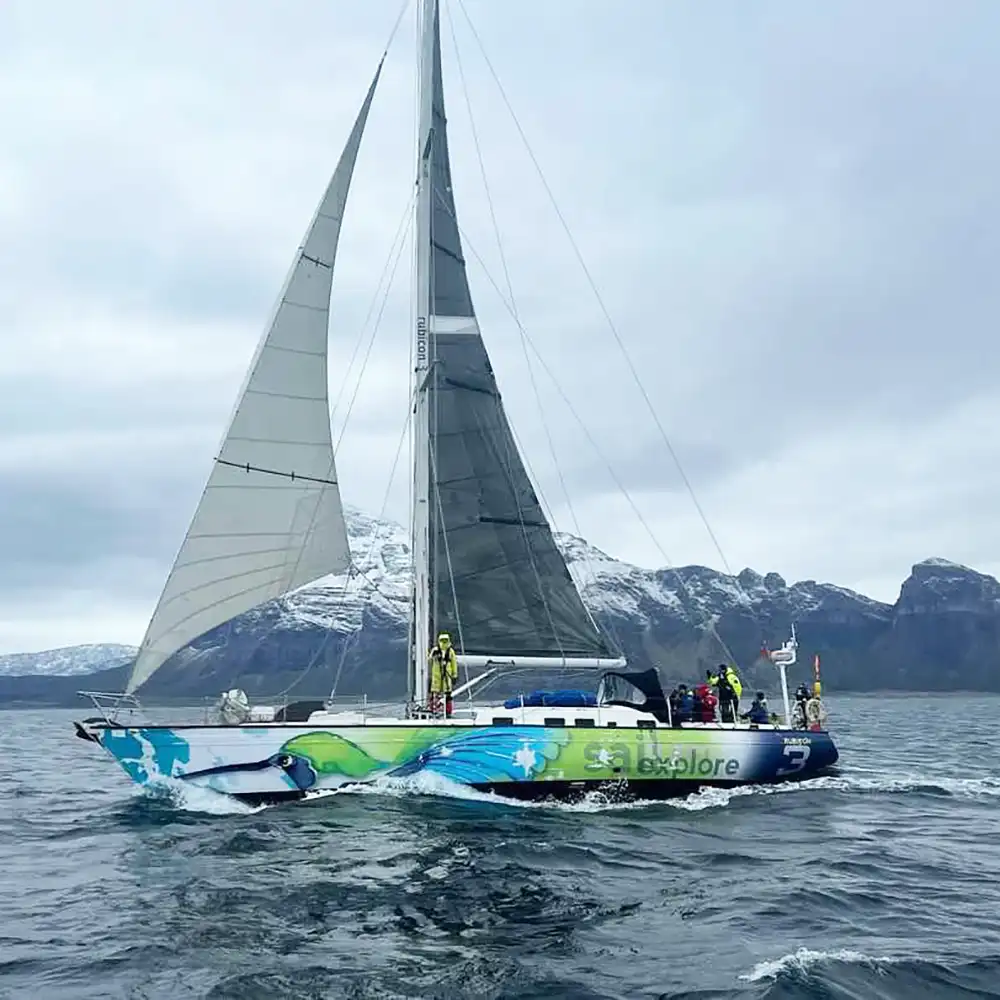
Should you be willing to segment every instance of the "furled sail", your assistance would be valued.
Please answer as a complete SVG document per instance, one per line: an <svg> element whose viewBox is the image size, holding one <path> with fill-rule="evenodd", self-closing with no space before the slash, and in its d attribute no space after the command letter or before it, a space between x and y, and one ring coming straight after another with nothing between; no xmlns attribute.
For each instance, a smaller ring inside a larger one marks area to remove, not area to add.
<svg viewBox="0 0 1000 1000"><path fill-rule="evenodd" d="M430 359L427 384L430 467L428 565L430 629L449 631L466 656L585 659L613 657L580 598L528 476L512 434L472 304L454 203L444 107L438 4L433 4L431 121L428 140L430 191L429 305Z"/></svg>
<svg viewBox="0 0 1000 1000"><path fill-rule="evenodd" d="M382 67L380 63L335 171L295 259L272 318L259 343L206 486L145 635L127 687L128 694L139 688L171 655L205 632L256 606L331 573L345 572L350 564L350 552L337 479L331 433L327 370L329 311L334 264L348 192L368 114Z"/></svg>

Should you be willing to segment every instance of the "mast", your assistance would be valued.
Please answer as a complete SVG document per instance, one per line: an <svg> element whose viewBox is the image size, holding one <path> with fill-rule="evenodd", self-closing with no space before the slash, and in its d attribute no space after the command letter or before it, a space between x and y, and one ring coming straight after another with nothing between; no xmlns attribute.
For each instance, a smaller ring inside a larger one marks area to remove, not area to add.
<svg viewBox="0 0 1000 1000"><path fill-rule="evenodd" d="M432 174L433 136L433 70L438 27L438 0L422 0L421 30L416 219L416 312L413 389L414 393L413 445L414 469L411 549L414 571L413 622L410 700L422 704L426 699L428 684L427 652L431 639L429 568L429 548L431 463L429 422L432 339L430 335L431 301L431 235L433 184Z"/></svg>
<svg viewBox="0 0 1000 1000"><path fill-rule="evenodd" d="M412 542L414 569L411 700L421 705L427 697L427 651L438 630L449 631L463 668L618 668L625 660L612 654L578 593L517 447L472 301L456 210L449 155L440 41L440 0L422 0L416 239L416 317L414 361L414 471Z"/></svg>

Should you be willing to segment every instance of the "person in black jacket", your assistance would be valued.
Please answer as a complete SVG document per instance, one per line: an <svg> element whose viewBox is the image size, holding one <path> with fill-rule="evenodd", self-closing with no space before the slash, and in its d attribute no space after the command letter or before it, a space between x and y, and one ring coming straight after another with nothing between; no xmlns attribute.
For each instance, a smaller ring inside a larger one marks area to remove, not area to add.
<svg viewBox="0 0 1000 1000"><path fill-rule="evenodd" d="M758 691L747 713L743 713L740 717L744 719L748 719L754 725L767 724L769 720L769 713L766 699L762 691Z"/></svg>
<svg viewBox="0 0 1000 1000"><path fill-rule="evenodd" d="M732 723L736 722L735 709L735 694L727 678L724 670L720 670L715 679L718 694L720 714L720 718L723 723Z"/></svg>
<svg viewBox="0 0 1000 1000"><path fill-rule="evenodd" d="M668 701L670 710L671 724L674 728L679 728L681 723L681 695L679 689L675 686L670 693Z"/></svg>
<svg viewBox="0 0 1000 1000"><path fill-rule="evenodd" d="M795 708L793 714L793 725L797 728L806 728L807 719L806 714L806 704L810 698L810 693L808 688L803 681L798 687L795 693Z"/></svg>

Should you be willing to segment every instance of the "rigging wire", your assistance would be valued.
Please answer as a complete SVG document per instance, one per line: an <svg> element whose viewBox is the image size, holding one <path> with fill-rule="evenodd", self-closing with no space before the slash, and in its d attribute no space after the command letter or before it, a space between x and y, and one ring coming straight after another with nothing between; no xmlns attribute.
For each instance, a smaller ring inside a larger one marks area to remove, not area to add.
<svg viewBox="0 0 1000 1000"><path fill-rule="evenodd" d="M349 403L343 425L334 448L335 455L339 450L349 419L358 396L365 371L370 358L376 336L388 299L388 295L400 260L402 255L413 219L410 209L413 200L411 195L411 204L408 204L404 216L406 223L401 240L397 231L398 248L394 247L395 255L384 296L381 302L362 362L362 366Z"/></svg>
<svg viewBox="0 0 1000 1000"><path fill-rule="evenodd" d="M518 523L538 593L555 643L561 656L565 658L565 650L558 632L537 564L534 549L523 514L523 510L520 498L515 495L513 465L517 455L512 455L510 445L512 440L504 440L505 449L502 456L497 449L496 457L500 460L507 486L512 494L518 513ZM489 441L490 436L480 416L476 414L477 426L483 440ZM510 427L509 422L505 418L499 396L495 396L496 416Z"/></svg>
<svg viewBox="0 0 1000 1000"><path fill-rule="evenodd" d="M450 31L460 80L490 216L504 275L511 301L516 308L510 276L500 236L493 202L472 108L450 10L446 6L446 15ZM536 562L533 549L524 520L521 503L517 500L518 517L522 535L529 558L536 585L551 632L561 656L565 657L565 651L555 623ZM507 462L508 484L514 483L511 473L513 459L507 447ZM521 448L521 459L528 465L525 453ZM529 474L537 485L538 481L529 468ZM519 447L515 438L514 447ZM543 424L545 416L541 414Z"/></svg>
<svg viewBox="0 0 1000 1000"><path fill-rule="evenodd" d="M581 576L586 573L590 579L581 583L580 594L584 609L595 630L599 633L603 631L607 633L611 641L613 650L620 656L624 655L624 647L613 620L607 614L607 609L602 609L604 615L603 626L596 620L594 611L589 607L582 592L584 586L591 583L596 587L598 583L597 573L593 571L588 559L572 563L581 571ZM535 474L524 447L512 423L510 427L515 446L523 461L533 483L538 483L539 479ZM556 518L552 507L540 487L537 491L538 498L546 513L550 526L555 534ZM575 537L582 541L582 533L572 505L567 503L576 534ZM557 464L557 474L562 482L562 473ZM528 361L529 372L533 377L532 365ZM546 420L543 411L541 419ZM566 569L570 569L568 560Z"/></svg>
<svg viewBox="0 0 1000 1000"><path fill-rule="evenodd" d="M413 199L412 194L398 228L371 300L364 320L359 331L358 338L348 363L340 389L331 409L330 419L333 424L345 389L370 320L379 298L379 291L392 257L395 242L399 235L399 231L405 223L405 215L410 211ZM411 0L403 0L398 14L389 35L383 50L382 61L384 61L394 40Z"/></svg>
<svg viewBox="0 0 1000 1000"><path fill-rule="evenodd" d="M388 267L388 262L392 257L392 248L391 246L388 259L376 287L368 313L362 326L354 352L349 363L337 398L332 409L329 414L329 419L331 430L332 428L334 416L337 410L352 367L366 327L371 316L372 310L378 297L378 291L385 273L385 268ZM380 72L397 32L410 0L403 0L400 10L387 39L379 65ZM313 509L306 532L307 537L313 531L315 524L321 505L322 494L321 492ZM339 438L337 445L333 447L330 466L328 472L327 477L332 483L336 484L336 456L339 445ZM305 544L299 551L292 569L292 577L297 572L305 551ZM362 364L362 368L358 377L358 385L360 385L371 348L371 343L370 341L368 351ZM381 309L379 315L375 322L375 327L372 333L372 342L374 339L375 334L381 315ZM348 413L345 418L344 427L341 432L341 439L345 428L350 415L350 407ZM327 306L327 326L329 327L329 308L330 304L328 301ZM329 353L329 329L327 331L327 356ZM357 394L357 388L351 402L352 407ZM350 579L350 567L347 576L347 583ZM300 256L303 250L300 247ZM385 294L388 295L388 287ZM395 239L394 237L393 248L395 244ZM270 630L264 634L269 634Z"/></svg>
<svg viewBox="0 0 1000 1000"><path fill-rule="evenodd" d="M414 77L413 126L411 149L419 149L419 137L421 106L422 50L421 7L418 3L415 7L414 57L413 62ZM407 501L409 532L412 563L413 557L413 543L416 525L415 484L413 471L416 467L416 445L412 417L408 422L408 465L411 471L407 486ZM415 627L415 577L412 581L407 620L407 680L408 696L412 696L416 685L416 666L414 646ZM415 226L412 243L409 308L409 331L415 330L418 318L418 304L417 295L419 264L419 252ZM412 335L408 337L409 359L409 372L416 372L416 351L415 340ZM415 167L415 177L412 196L415 204L419 187L419 162Z"/></svg>
<svg viewBox="0 0 1000 1000"><path fill-rule="evenodd" d="M412 220L409 204L403 218L403 223L394 238L389 258L391 264L386 285L383 292L355 386L340 434L334 447L334 456L338 451L348 424L370 357L373 344L378 332L409 230L408 220ZM275 697L282 697L305 678L323 655L333 634L332 630L327 630L322 641L303 669L284 690ZM342 603L346 596L352 580L358 571L352 560L351 565L346 573L338 600ZM313 515L314 520L319 507L318 503ZM344 648L350 645L349 639ZM339 668L337 676L339 681Z"/></svg>
<svg viewBox="0 0 1000 1000"><path fill-rule="evenodd" d="M732 578L755 620L761 625L748 596L733 571L675 450L606 305L583 255L520 122L463 1L457 0L487 66L543 186L617 346L625 360L632 377L687 491L728 575Z"/></svg>
<svg viewBox="0 0 1000 1000"><path fill-rule="evenodd" d="M442 530L442 535L447 569L459 640L459 649L465 651L464 636L461 615L455 584L455 578L451 556L451 551L447 531ZM443 526L444 518L440 488L434 490L438 516ZM431 473L436 484L438 481L438 476L435 449L430 449L430 455ZM466 683L470 681L469 670L466 665L465 670ZM469 690L469 699L471 703L471 686Z"/></svg>
<svg viewBox="0 0 1000 1000"><path fill-rule="evenodd" d="M411 193L399 222L375 289L348 364L337 396L331 409L331 425L334 422L367 332L369 323L378 308L360 369L334 449L337 453L348 423L372 349L375 337L387 300L387 296L412 223L412 209L415 195ZM382 285L386 280L388 284L383 292Z"/></svg>
<svg viewBox="0 0 1000 1000"><path fill-rule="evenodd" d="M628 503L639 522L666 563L666 568L674 575L691 604L696 605L693 593L642 514L628 490L621 481L583 420L528 334L521 326L524 337L572 416L582 429L595 453L604 464L613 481ZM483 260L465 231L458 227L464 243L476 258L491 284L516 323L521 324ZM722 638L710 616L706 626L732 663L737 662L731 650Z"/></svg>
<svg viewBox="0 0 1000 1000"><path fill-rule="evenodd" d="M387 41L383 51L383 60L387 54L392 43L399 28L403 18L410 4L410 0L403 0L401 7Z"/></svg>
<svg viewBox="0 0 1000 1000"><path fill-rule="evenodd" d="M379 541L381 529L385 527L385 516L401 455L409 433L413 406L413 397L411 397L398 441L386 488L365 562L366 566L371 564L374 558L376 545ZM351 633L343 644L330 695L330 701L334 698L347 657L356 645L363 626L363 621L362 626ZM379 584L371 579L364 569L356 567L357 574L365 578L372 586L373 594L379 592Z"/></svg>
<svg viewBox="0 0 1000 1000"><path fill-rule="evenodd" d="M582 532L558 456L548 423L520 319L507 259L502 240L473 111L450 8L446 6L446 14L453 45L458 73L469 120L473 140L500 262L512 312L514 316L534 398L552 461L576 535L582 538ZM520 444L515 429L510 426L515 443L535 485L541 482L531 468L526 451ZM613 622L609 618L607 624L614 647L621 653L624 648ZM554 509L539 488L538 493L543 504L547 507L550 524L555 525ZM602 631L585 601L584 608L596 631ZM592 583L597 584L596 571L592 576Z"/></svg>

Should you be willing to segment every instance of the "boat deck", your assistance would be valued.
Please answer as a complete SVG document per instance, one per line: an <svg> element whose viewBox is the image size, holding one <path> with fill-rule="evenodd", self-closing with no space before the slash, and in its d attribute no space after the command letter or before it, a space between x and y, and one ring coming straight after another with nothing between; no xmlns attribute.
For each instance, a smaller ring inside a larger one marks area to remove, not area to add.
<svg viewBox="0 0 1000 1000"><path fill-rule="evenodd" d="M403 726L424 725L464 727L503 726L545 726L552 727L571 726L583 728L665 728L703 730L742 730L749 729L772 730L779 728L768 724L753 725L745 721L734 723L712 722L685 722L672 726L641 710L619 706L575 706L571 707L535 706L508 708L501 706L476 706L472 708L456 709L452 717L415 719L360 711L325 711L312 713L308 720L308 725L329 726Z"/></svg>

